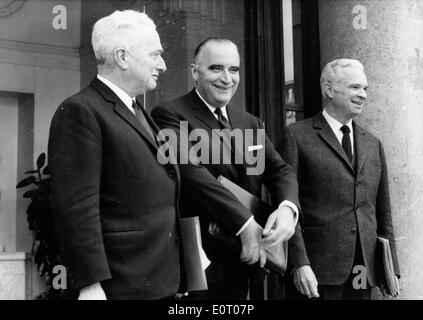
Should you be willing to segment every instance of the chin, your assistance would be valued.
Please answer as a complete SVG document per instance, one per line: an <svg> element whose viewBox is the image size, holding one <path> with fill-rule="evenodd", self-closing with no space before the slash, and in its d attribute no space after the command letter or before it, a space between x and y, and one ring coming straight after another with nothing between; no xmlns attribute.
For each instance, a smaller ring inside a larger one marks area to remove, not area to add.
<svg viewBox="0 0 423 320"><path fill-rule="evenodd" d="M232 95L219 95L221 96L217 97L216 101L218 101L225 105L230 102L230 101L232 97Z"/></svg>
<svg viewBox="0 0 423 320"><path fill-rule="evenodd" d="M155 89L156 89L157 85L158 84L156 84L148 86L147 91L151 91Z"/></svg>
<svg viewBox="0 0 423 320"><path fill-rule="evenodd" d="M217 105L221 107L226 106L227 106L227 105L229 102L229 100L216 100Z"/></svg>

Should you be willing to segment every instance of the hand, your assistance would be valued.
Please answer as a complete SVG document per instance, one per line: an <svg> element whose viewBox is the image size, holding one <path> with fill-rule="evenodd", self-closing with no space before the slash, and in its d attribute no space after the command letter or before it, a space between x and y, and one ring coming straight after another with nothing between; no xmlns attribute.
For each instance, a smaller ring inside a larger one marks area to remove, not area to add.
<svg viewBox="0 0 423 320"><path fill-rule="evenodd" d="M395 276L395 281L397 282L398 286L398 294L394 295L389 294L387 289L382 283L379 287L381 293L384 298L389 299L396 298L399 294L400 293L399 280L397 276Z"/></svg>
<svg viewBox="0 0 423 320"><path fill-rule="evenodd" d="M81 289L79 295L78 300L107 300L105 293L101 286L99 282L98 282Z"/></svg>
<svg viewBox="0 0 423 320"><path fill-rule="evenodd" d="M379 287L380 291L382 295L385 299L391 299L392 297L387 291L387 290L383 284L382 283Z"/></svg>
<svg viewBox="0 0 423 320"><path fill-rule="evenodd" d="M174 295L174 298L177 299L181 299L188 296L189 295L188 290L187 292L181 293L179 293L179 292Z"/></svg>
<svg viewBox="0 0 423 320"><path fill-rule="evenodd" d="M274 211L268 218L264 229L262 234L264 238L263 242L265 246L271 246L276 245L285 240L291 238L295 231L294 218L295 213L290 207L286 206L282 206Z"/></svg>
<svg viewBox="0 0 423 320"><path fill-rule="evenodd" d="M242 245L242 251L240 257L241 261L251 265L257 263L255 262L260 261L260 266L262 269L265 265L266 259L266 253L264 247L262 243L262 227L252 220L242 232L241 231L240 237Z"/></svg>
<svg viewBox="0 0 423 320"><path fill-rule="evenodd" d="M318 283L313 271L309 265L304 265L294 270L293 278L294 284L296 288L301 294L305 295L309 298L319 298L318 287Z"/></svg>

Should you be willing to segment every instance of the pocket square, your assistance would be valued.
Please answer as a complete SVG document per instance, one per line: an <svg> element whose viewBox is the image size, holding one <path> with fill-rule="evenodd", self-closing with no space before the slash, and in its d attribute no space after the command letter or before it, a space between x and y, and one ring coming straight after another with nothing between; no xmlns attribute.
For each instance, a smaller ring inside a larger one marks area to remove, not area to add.
<svg viewBox="0 0 423 320"><path fill-rule="evenodd" d="M249 152L259 150L263 148L263 146L261 143L260 145L256 145L248 146L248 150Z"/></svg>

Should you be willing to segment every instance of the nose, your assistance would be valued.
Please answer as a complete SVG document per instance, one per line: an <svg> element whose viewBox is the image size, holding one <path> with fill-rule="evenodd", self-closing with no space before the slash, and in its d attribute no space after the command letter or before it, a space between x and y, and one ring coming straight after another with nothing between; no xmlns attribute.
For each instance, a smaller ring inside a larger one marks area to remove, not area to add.
<svg viewBox="0 0 423 320"><path fill-rule="evenodd" d="M364 98L362 99L366 99L367 97L367 93L365 89L363 88L361 88L359 93L359 97Z"/></svg>
<svg viewBox="0 0 423 320"><path fill-rule="evenodd" d="M231 81L231 77L229 71L230 70L225 69L224 71L223 69L221 76L221 80L225 82L229 82Z"/></svg>
<svg viewBox="0 0 423 320"><path fill-rule="evenodd" d="M160 55L160 60L156 68L158 68L156 69L160 71L158 72L165 72L167 70L165 61L164 60Z"/></svg>

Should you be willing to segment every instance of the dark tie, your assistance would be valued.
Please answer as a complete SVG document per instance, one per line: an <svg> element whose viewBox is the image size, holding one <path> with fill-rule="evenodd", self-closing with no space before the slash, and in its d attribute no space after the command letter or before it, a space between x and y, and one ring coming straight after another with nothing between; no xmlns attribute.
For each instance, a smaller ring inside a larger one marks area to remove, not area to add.
<svg viewBox="0 0 423 320"><path fill-rule="evenodd" d="M239 174L244 174L245 170L243 164L238 164L236 163L235 152L236 154L235 140L234 136L231 135L233 134L229 134L228 139L230 142L231 164L234 165ZM219 124L220 124L222 129L227 129L231 132L232 132L232 128L229 122L226 118L222 113L222 111L220 108L216 108L214 112L217 115Z"/></svg>
<svg viewBox="0 0 423 320"><path fill-rule="evenodd" d="M352 160L352 150L350 136L350 130L348 126L347 125L343 125L341 128L341 130L343 134L342 142L342 146L351 164Z"/></svg>
<svg viewBox="0 0 423 320"><path fill-rule="evenodd" d="M143 111L139 105L134 101L132 102L132 106L135 112L135 114L137 118L141 124L148 133L156 145L157 145L155 135L145 116Z"/></svg>
<svg viewBox="0 0 423 320"><path fill-rule="evenodd" d="M222 126L222 129L227 129L232 130L231 126L229 122L225 117L222 112L221 108L216 108L214 112L217 115L219 124Z"/></svg>

